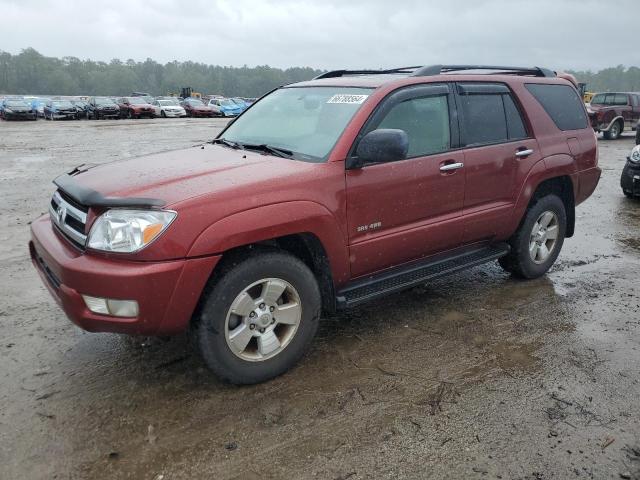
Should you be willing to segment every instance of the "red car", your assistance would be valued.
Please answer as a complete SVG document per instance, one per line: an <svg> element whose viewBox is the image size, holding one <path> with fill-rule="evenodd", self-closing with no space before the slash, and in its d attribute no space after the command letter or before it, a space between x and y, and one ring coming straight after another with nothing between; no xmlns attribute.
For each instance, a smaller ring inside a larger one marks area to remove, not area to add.
<svg viewBox="0 0 640 480"><path fill-rule="evenodd" d="M186 110L187 116L192 117L213 117L218 116L217 112L213 108L206 105L200 100L195 98L187 98L181 102L181 106Z"/></svg>
<svg viewBox="0 0 640 480"><path fill-rule="evenodd" d="M117 101L121 118L127 118L131 119L138 118L153 118L155 115L155 108L143 97L137 97L123 97L118 99Z"/></svg>
<svg viewBox="0 0 640 480"><path fill-rule="evenodd" d="M277 89L254 104L207 145L93 167L79 167L55 180L57 187L47 214L32 222L29 248L35 265L52 294L72 321L86 330L151 335L170 335L189 330L210 369L232 383L257 383L283 373L301 358L313 339L321 315L368 301L482 263L498 260L501 266L518 277L535 278L545 274L558 257L565 238L575 234L575 207L591 195L600 179L595 135L574 84L548 70L455 65L375 71L334 71L312 80Z"/></svg>

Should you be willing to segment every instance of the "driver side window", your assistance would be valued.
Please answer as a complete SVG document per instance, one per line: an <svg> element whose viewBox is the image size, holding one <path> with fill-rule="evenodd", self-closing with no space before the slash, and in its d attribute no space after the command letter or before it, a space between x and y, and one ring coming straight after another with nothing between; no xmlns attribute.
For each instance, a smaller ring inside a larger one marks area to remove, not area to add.
<svg viewBox="0 0 640 480"><path fill-rule="evenodd" d="M377 129L399 129L405 131L409 138L409 146L407 158L418 157L443 152L449 150L451 141L450 136L449 110L447 96L442 95L408 99L399 103L392 108L378 125Z"/></svg>

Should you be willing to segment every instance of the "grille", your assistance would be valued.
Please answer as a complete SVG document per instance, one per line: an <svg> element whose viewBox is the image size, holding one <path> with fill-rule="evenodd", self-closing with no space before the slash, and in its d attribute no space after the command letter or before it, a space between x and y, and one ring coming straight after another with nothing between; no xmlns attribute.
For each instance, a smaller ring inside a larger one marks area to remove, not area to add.
<svg viewBox="0 0 640 480"><path fill-rule="evenodd" d="M51 199L49 211L52 223L68 238L75 244L81 247L85 246L87 237L85 233L85 229L88 209L78 204L63 196L60 191L56 191Z"/></svg>

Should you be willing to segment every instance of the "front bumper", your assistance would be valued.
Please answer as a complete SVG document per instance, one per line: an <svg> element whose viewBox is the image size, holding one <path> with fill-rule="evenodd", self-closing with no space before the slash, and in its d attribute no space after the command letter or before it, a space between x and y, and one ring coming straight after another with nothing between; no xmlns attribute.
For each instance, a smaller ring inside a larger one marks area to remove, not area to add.
<svg viewBox="0 0 640 480"><path fill-rule="evenodd" d="M14 111L10 113L7 113L6 110L3 114L3 115L6 120L33 120L37 118L36 113L34 112L28 113L30 112L16 112Z"/></svg>
<svg viewBox="0 0 640 480"><path fill-rule="evenodd" d="M627 161L622 173L620 183L624 193L628 195L640 196L640 164L635 164L629 161Z"/></svg>
<svg viewBox="0 0 640 480"><path fill-rule="evenodd" d="M187 115L185 111L171 111L165 110L164 112L167 117L186 117Z"/></svg>
<svg viewBox="0 0 640 480"><path fill-rule="evenodd" d="M182 259L163 262L139 262L85 253L74 247L53 228L47 214L32 222L29 248L32 261L49 291L68 317L79 327L92 332L110 332L145 335L170 335L178 333L186 329L205 285L220 257L214 256L191 259ZM125 318L93 313L86 306L81 294L97 297L138 301L139 312L137 317Z"/></svg>

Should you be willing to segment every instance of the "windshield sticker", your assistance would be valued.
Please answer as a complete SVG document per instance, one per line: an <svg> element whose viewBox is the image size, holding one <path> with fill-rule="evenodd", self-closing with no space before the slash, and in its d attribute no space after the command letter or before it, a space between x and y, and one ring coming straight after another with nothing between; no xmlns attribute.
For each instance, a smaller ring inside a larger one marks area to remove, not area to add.
<svg viewBox="0 0 640 480"><path fill-rule="evenodd" d="M368 95L362 95L340 94L336 94L330 98L327 102L329 104L362 104L368 97Z"/></svg>

